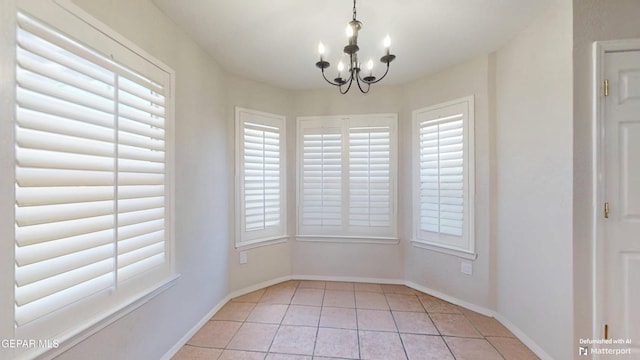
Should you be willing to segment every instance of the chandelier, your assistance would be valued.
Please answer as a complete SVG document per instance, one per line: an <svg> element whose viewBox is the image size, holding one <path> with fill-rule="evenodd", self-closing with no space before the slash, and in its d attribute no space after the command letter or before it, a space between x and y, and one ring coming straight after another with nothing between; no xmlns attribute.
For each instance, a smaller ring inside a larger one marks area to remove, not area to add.
<svg viewBox="0 0 640 360"><path fill-rule="evenodd" d="M338 87L341 94L346 94L350 89L354 81L362 93L368 93L370 89L370 85L381 81L387 74L389 70L389 64L397 57L389 52L390 42L390 38L388 34L384 40L384 45L386 49L386 53L380 60L386 67L384 74L379 78L374 77L372 72L374 64L372 58L367 61L367 69L368 75L362 77L361 73L362 69L358 57L359 46L358 45L358 34L362 27L362 23L356 19L356 0L353 0L353 17L346 27L346 34L348 38L348 44L344 47L343 51L349 58L349 67L343 78L344 64L341 60L338 64L338 76L332 81L326 77L325 70L330 67L330 63L323 59L325 48L321 41L318 46L318 51L320 55L320 60L315 65L321 69L323 78L330 84Z"/></svg>

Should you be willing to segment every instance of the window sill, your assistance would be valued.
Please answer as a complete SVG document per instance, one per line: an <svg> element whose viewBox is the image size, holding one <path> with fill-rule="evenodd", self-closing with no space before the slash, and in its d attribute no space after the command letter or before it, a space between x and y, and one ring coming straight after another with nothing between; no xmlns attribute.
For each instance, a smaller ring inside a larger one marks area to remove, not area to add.
<svg viewBox="0 0 640 360"><path fill-rule="evenodd" d="M314 235L296 235L296 240L306 242L338 243L346 243L369 244L375 244L394 245L399 243L399 239L395 237L377 237L355 236L336 236Z"/></svg>
<svg viewBox="0 0 640 360"><path fill-rule="evenodd" d="M143 295L134 296L120 304L118 307L109 312L103 313L88 320L75 331L64 334L56 339L60 346L49 349L41 348L18 355L18 359L52 359L60 355L74 346L115 322L143 305L175 285L181 274L174 274L165 280L147 289L147 291L141 292Z"/></svg>
<svg viewBox="0 0 640 360"><path fill-rule="evenodd" d="M237 249L247 250L260 247L273 245L287 242L289 239L289 235L279 235L281 236L276 236L265 238L248 241L240 243L236 242L235 247Z"/></svg>
<svg viewBox="0 0 640 360"><path fill-rule="evenodd" d="M438 244L429 243L422 240L416 240L411 240L413 246L419 248L455 256L466 259L471 260L475 260L477 257L477 253L473 252L470 252L458 249L446 247L442 245Z"/></svg>

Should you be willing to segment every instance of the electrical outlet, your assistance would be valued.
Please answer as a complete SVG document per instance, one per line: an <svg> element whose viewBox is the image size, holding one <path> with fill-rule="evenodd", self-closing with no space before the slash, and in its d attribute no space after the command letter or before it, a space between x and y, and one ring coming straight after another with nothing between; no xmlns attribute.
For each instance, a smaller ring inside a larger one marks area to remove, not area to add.
<svg viewBox="0 0 640 360"><path fill-rule="evenodd" d="M246 251L242 251L239 253L240 259L240 264L246 264L248 262L248 258L247 253Z"/></svg>
<svg viewBox="0 0 640 360"><path fill-rule="evenodd" d="M472 262L464 261L462 261L461 264L461 272L468 275L472 275L473 273L473 269Z"/></svg>

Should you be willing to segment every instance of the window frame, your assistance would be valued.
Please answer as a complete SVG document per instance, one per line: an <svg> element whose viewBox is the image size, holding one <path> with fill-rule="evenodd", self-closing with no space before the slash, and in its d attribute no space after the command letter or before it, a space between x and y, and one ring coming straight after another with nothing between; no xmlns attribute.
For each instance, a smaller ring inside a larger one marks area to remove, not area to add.
<svg viewBox="0 0 640 360"><path fill-rule="evenodd" d="M398 116L394 113L363 114L320 116L305 116L297 117L296 152L296 235L297 241L320 242L391 244L399 244L398 231L398 193L397 189L398 179ZM390 129L389 142L390 202L390 210L389 214L391 223L386 234L378 235L375 227L359 227L368 229L359 233L349 232L349 160L350 155L349 148L349 130L351 121L361 127L368 122L375 123L388 122ZM342 200L341 209L342 229L320 233L305 232L303 222L303 186L304 128L319 128L310 124L322 122L333 128L340 127L341 131L341 175L341 196Z"/></svg>
<svg viewBox="0 0 640 360"><path fill-rule="evenodd" d="M475 146L474 95L469 96L418 109L412 112L412 174L413 208L412 244L417 247L439 252L471 260L475 259L477 255L475 248ZM421 229L421 208L420 177L421 173L420 160L420 124L426 116L438 119L460 113L461 108L463 113L463 178L464 188L463 234L457 240L455 235L447 235L439 233L425 231Z"/></svg>
<svg viewBox="0 0 640 360"><path fill-rule="evenodd" d="M235 184L236 188L235 195L235 212L236 228L235 244L236 248L260 246L283 242L288 239L287 230L287 185L286 176L287 172L286 155L287 144L286 131L286 120L285 116L239 107L235 107ZM245 214L245 204L243 200L245 192L244 179L244 168L242 160L244 153L243 143L244 143L243 135L244 123L250 120L256 122L260 122L265 125L279 128L280 148L280 170L280 226L250 232L246 231Z"/></svg>
<svg viewBox="0 0 640 360"><path fill-rule="evenodd" d="M4 321L0 330L4 339L49 339L44 346L15 349L15 356L36 357L46 353L49 358L65 351L74 344L86 338L142 305L175 284L180 275L175 273L174 198L174 110L174 97L175 71L105 25L68 0L49 1L39 2L21 2L6 9L11 20L2 26L13 36L11 41L3 45L3 52L11 48L10 56L2 66L12 70L5 73L11 80L1 84L0 92L10 94L7 101L12 104L8 117L11 131L2 134L0 154L2 169L8 169L6 183L11 185L11 191L7 195L12 210L8 212L11 224L15 223L16 211L14 206L16 194L14 188L17 162L15 145L16 107L16 48L17 20L19 11L53 29L85 47L105 56L133 71L142 74L152 73L151 80L161 76L164 87L165 104L164 189L164 264L150 272L120 284L115 288L92 295L71 306L60 308L45 318L32 321L20 327L13 327L15 318L14 305L15 298L13 281L9 292L3 292L0 311L12 328L5 328ZM2 263L11 264L11 269L3 267L8 277L15 278L14 260L15 232L13 224L11 230L2 234Z"/></svg>

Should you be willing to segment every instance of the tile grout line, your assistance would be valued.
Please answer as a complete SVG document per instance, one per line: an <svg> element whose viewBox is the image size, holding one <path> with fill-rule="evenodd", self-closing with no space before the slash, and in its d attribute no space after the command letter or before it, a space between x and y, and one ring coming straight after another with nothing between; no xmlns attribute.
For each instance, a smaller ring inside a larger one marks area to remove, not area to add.
<svg viewBox="0 0 640 360"><path fill-rule="evenodd" d="M444 336L431 316L431 313L429 312L419 296L418 295L418 300L427 314L434 327L438 333L441 341L445 344L445 346L453 358L455 360L456 360L456 357L449 345L444 338Z"/></svg>
<svg viewBox="0 0 640 360"><path fill-rule="evenodd" d="M282 326L282 322L286 313L290 307L290 303L288 306L287 304L287 309L283 315L283 317L277 325L279 325L278 326L274 335L273 339L272 339L270 344L266 351L265 358L269 354L275 340L278 334L278 333Z"/></svg>
<svg viewBox="0 0 640 360"><path fill-rule="evenodd" d="M355 322L356 330L355 328L356 334L357 346L358 354L358 359L362 359L361 347L360 340L360 333L358 317L358 309L355 290L354 292L354 306L355 318ZM354 288L355 289L355 285Z"/></svg>
<svg viewBox="0 0 640 360"><path fill-rule="evenodd" d="M261 304L260 299L261 301L267 291L266 289L265 291L258 300L251 312L249 313L243 322L244 323L240 326L242 327L245 323L254 323L254 322L247 321L251 314L259 304ZM279 324L273 339L272 340L265 354L265 360L269 352L269 351L275 339L275 335L277 335L277 331L279 330L280 326ZM262 304L265 305L274 305L272 304ZM246 350L238 350L241 351L248 351ZM224 350L227 350L226 346ZM288 309L288 304L287 306L287 311ZM260 323L255 323L257 324L262 324ZM230 339L229 344L231 341ZM268 286L267 289L269 288Z"/></svg>
<svg viewBox="0 0 640 360"><path fill-rule="evenodd" d="M461 312L463 316L471 325L482 337L482 339L486 341L504 360L506 358L505 357L502 352L493 345L475 323L475 322L470 319L465 313L466 312L462 311ZM495 319L492 316L491 319Z"/></svg>
<svg viewBox="0 0 640 360"><path fill-rule="evenodd" d="M455 354L448 343L445 338L445 336L440 330L437 325L433 320L431 317L431 312L427 311L426 307L423 302L419 299L420 303L422 304L424 308L439 334L442 341L445 345L449 351L452 357L456 360L457 358ZM448 337L462 338L466 338L468 337L451 336L445 335ZM460 313L465 318L464 314ZM443 314L447 314L449 313L445 313ZM480 335L482 335L481 332Z"/></svg>
<svg viewBox="0 0 640 360"><path fill-rule="evenodd" d="M324 301L326 293L326 281L325 284L325 292L323 293L323 297L320 308L320 312L318 318L317 324L316 331L313 348L311 356L311 358L315 357L315 352L317 344L319 331L320 325L320 319L321 319L324 307Z"/></svg>
<svg viewBox="0 0 640 360"><path fill-rule="evenodd" d="M282 322L283 322L286 315L286 314L290 308L292 302L299 287L300 283L301 282L298 282L289 301L286 305L287 307L282 317L282 318L278 324L278 327L270 344L266 351L265 358L268 356L278 334L278 333L282 326Z"/></svg>
<svg viewBox="0 0 640 360"><path fill-rule="evenodd" d="M397 334L400 340L400 343L403 349L404 354L406 359L409 360L409 356L400 332L397 321L394 315L393 310L390 305L385 293L385 299L387 299L387 302L389 306L391 315L394 322L395 327L396 325ZM416 299L419 303L419 299L418 301L416 295Z"/></svg>
<svg viewBox="0 0 640 360"><path fill-rule="evenodd" d="M471 319L467 317L467 315L462 312L463 316L473 327L482 337L482 339L486 341L503 359L505 359L504 355L490 342L478 327Z"/></svg>
<svg viewBox="0 0 640 360"><path fill-rule="evenodd" d="M437 331L438 335L442 337L442 334L440 330L437 326L426 307L418 295L418 300L427 315L429 319L433 325L434 329Z"/></svg>

